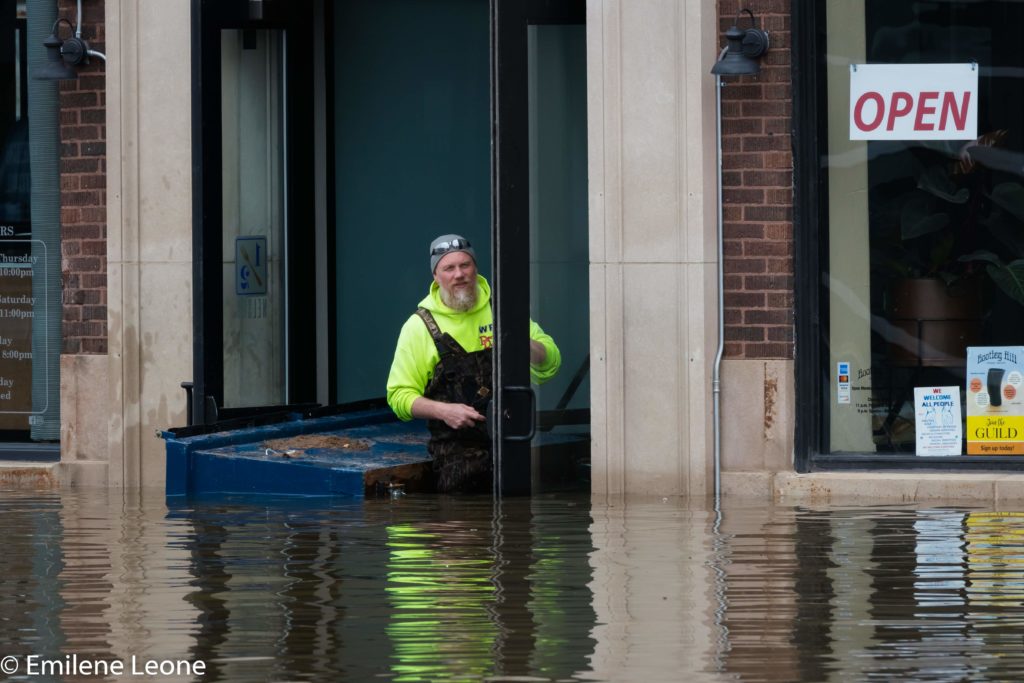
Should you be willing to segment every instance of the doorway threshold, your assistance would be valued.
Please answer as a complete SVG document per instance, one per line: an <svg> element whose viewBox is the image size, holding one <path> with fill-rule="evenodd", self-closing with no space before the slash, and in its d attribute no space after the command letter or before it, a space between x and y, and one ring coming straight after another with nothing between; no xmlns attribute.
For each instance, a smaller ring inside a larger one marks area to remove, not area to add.
<svg viewBox="0 0 1024 683"><path fill-rule="evenodd" d="M60 460L60 443L7 442L9 443L0 443L0 463L11 461L20 462L47 463L54 463Z"/></svg>

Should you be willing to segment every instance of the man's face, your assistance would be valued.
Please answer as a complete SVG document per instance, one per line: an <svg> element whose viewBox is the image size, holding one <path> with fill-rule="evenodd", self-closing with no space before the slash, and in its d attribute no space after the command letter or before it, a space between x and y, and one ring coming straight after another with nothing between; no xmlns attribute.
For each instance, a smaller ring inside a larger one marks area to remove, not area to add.
<svg viewBox="0 0 1024 683"><path fill-rule="evenodd" d="M434 273L434 278L440 287L442 300L449 307L458 310L469 310L476 301L477 273L476 265L472 257L464 252L452 252L442 257L438 263Z"/></svg>

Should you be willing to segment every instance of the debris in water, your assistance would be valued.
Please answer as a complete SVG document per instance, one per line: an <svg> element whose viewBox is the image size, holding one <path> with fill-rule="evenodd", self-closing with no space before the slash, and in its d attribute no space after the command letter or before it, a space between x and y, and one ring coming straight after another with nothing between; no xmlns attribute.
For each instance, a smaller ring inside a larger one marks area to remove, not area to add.
<svg viewBox="0 0 1024 683"><path fill-rule="evenodd" d="M266 448L265 453L268 456L277 455L286 458L291 458L295 456L300 454L300 451L293 449L282 451L271 448Z"/></svg>

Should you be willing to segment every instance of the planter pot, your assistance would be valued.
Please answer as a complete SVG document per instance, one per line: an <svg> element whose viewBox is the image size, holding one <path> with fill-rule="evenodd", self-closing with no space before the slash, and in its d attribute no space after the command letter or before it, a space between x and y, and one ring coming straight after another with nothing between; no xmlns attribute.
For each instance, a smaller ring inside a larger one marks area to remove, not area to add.
<svg viewBox="0 0 1024 683"><path fill-rule="evenodd" d="M942 280L931 278L900 279L893 283L888 293L886 316L890 324L887 336L890 360L895 364L943 367L959 366L965 363L967 346L980 345L983 313L980 281L976 279L964 280L949 288Z"/></svg>

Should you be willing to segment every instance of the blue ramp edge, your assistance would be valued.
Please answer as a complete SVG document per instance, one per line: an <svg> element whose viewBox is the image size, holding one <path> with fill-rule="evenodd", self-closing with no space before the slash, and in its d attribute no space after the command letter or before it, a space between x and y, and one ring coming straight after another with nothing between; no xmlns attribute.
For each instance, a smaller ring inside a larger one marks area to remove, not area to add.
<svg viewBox="0 0 1024 683"><path fill-rule="evenodd" d="M294 419L274 424L179 438L170 432L162 433L166 443L166 493L168 497L212 493L363 497L368 492L382 491L399 484L406 490L428 490L432 488L431 459L426 447L430 435L422 422L400 423L389 409L372 409L339 415L305 419L299 414Z"/></svg>

